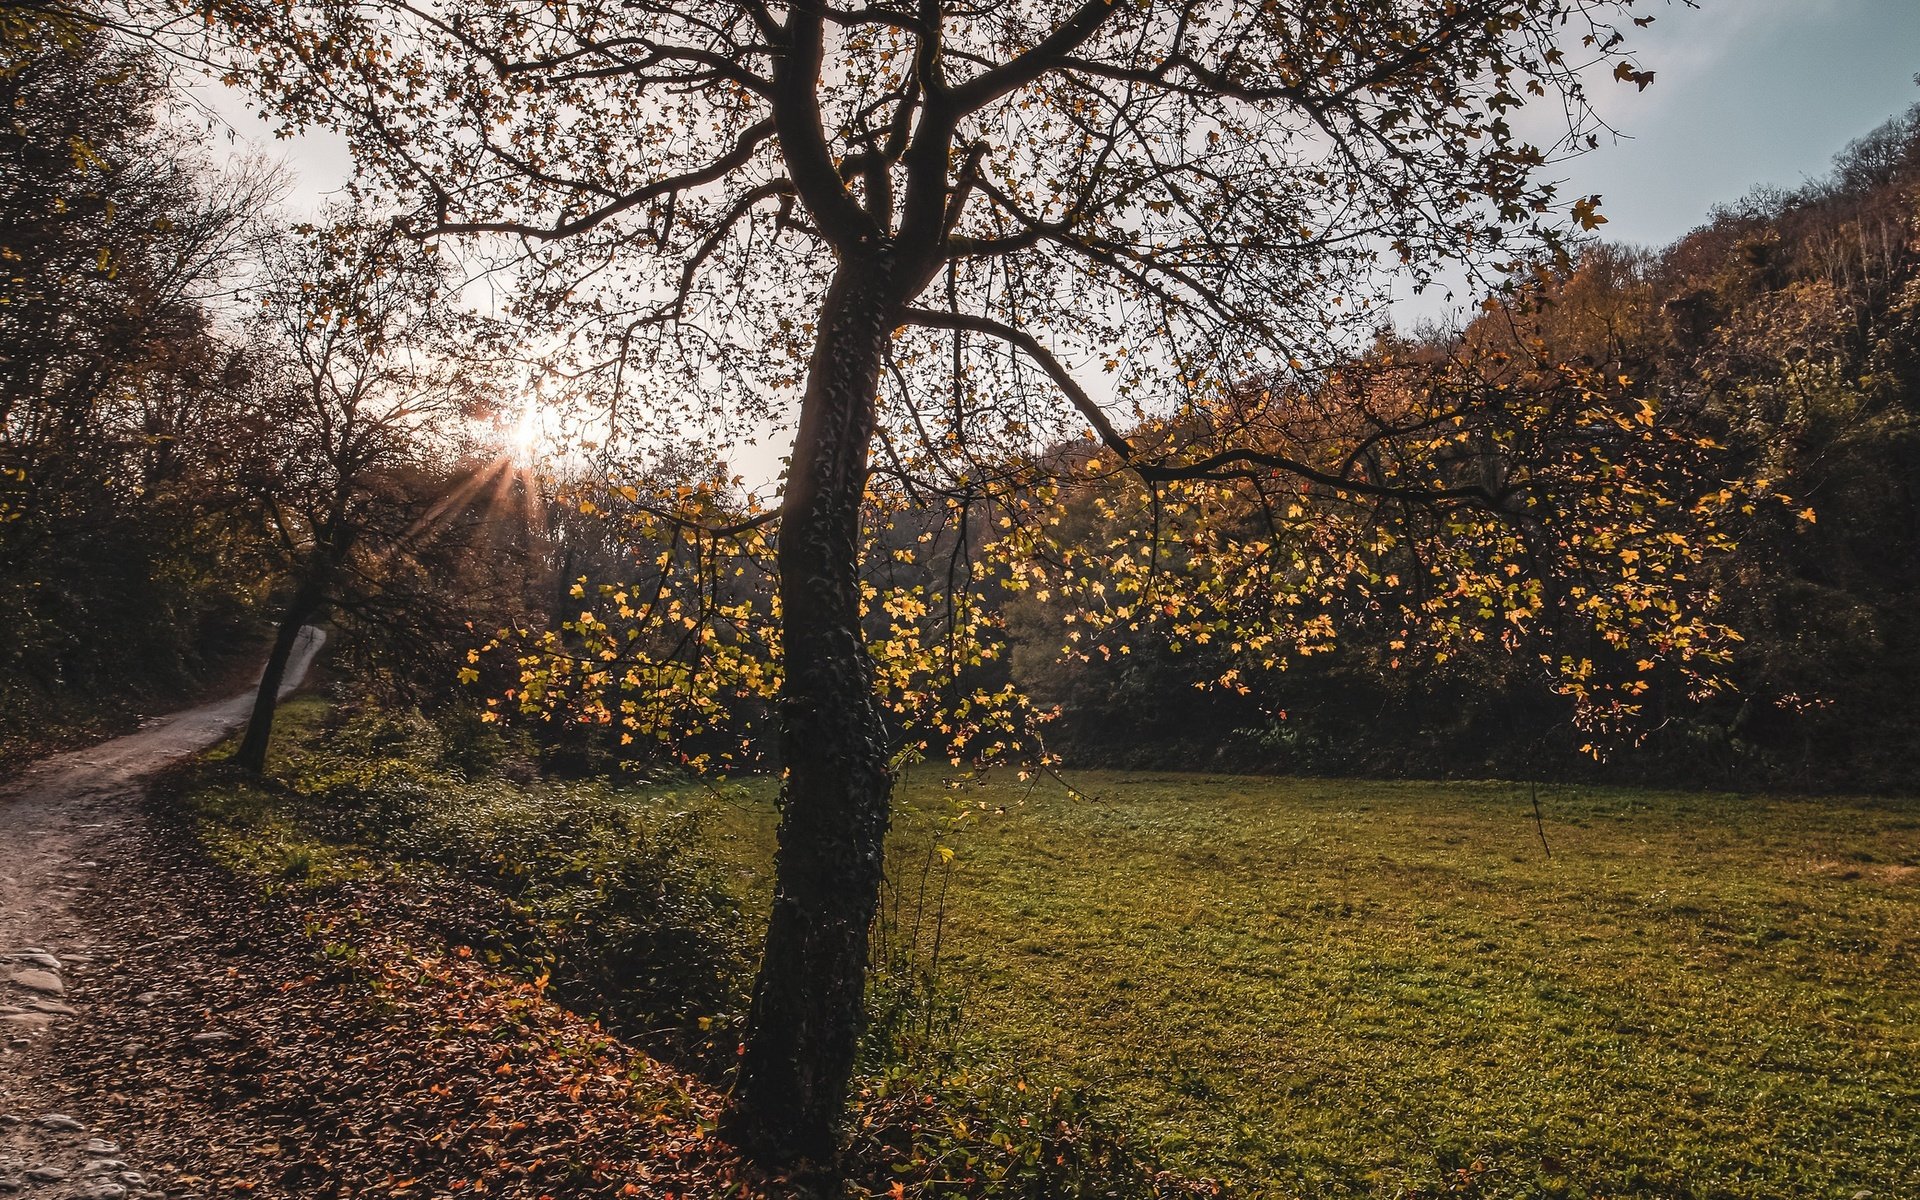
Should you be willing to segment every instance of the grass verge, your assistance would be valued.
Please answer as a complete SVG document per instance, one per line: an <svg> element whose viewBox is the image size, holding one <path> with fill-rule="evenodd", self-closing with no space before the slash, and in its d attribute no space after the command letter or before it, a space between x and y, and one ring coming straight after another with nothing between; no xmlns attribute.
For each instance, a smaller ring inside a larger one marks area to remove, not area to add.
<svg viewBox="0 0 1920 1200"><path fill-rule="evenodd" d="M388 922L430 929L457 957L474 947L473 967L506 970L689 1073L689 1091L722 1088L737 1047L761 896L736 837L760 812L753 790L606 786L596 782L522 785L462 768L472 745L419 718L339 714L313 699L288 706L269 771L253 780L226 770L218 752L176 789L214 861L305 911L326 914L329 897L351 909L355 923L389 938ZM1217 1186L1166 1171L1125 1124L1074 1087L1030 1085L1020 1074L961 1057L944 1015L934 1039L932 1014L949 1010L911 952L883 964L844 1167L851 1197L999 1197L1052 1200L1217 1196ZM330 960L361 953L355 943L319 940L315 952Z"/></svg>
<svg viewBox="0 0 1920 1200"><path fill-rule="evenodd" d="M878 951L885 961L855 1143L877 1195L899 1181L921 1196L1154 1194L1185 1186L1131 1155L1137 1131L1183 1173L1222 1175L1253 1195L1324 1197L1900 1197L1920 1186L1920 807L1912 802L1554 789L1542 793L1538 825L1527 792L1508 786L1101 774L1074 777L1086 796L1004 782L949 789L936 779L909 780L899 802ZM631 911L635 892L600 887L628 859L650 865L636 879L683 867L717 925L754 929L771 892L772 785L576 790L460 784L416 756L398 758L337 729L282 767L277 794L224 785L198 793L216 847L263 877L320 880L393 866L505 899L532 927L497 940L561 974L600 953L599 917L556 935L538 929L604 902ZM737 1014L739 965L726 976L737 1003L678 1010L724 1047ZM575 881L531 898L513 893L518 876ZM369 760L390 762L378 785L351 782Z"/></svg>

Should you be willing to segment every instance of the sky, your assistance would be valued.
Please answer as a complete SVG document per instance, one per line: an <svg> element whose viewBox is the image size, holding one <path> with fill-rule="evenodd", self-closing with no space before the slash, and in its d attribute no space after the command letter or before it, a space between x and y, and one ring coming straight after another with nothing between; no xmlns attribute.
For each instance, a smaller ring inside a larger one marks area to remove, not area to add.
<svg viewBox="0 0 1920 1200"><path fill-rule="evenodd" d="M1657 76L1645 91L1602 77L1591 84L1596 107L1619 136L1604 136L1599 148L1559 166L1564 197L1600 194L1608 240L1662 246L1706 222L1713 210L1763 185L1791 188L1825 175L1831 160L1846 144L1920 101L1920 0L1702 0L1696 9L1682 0L1638 0L1637 12L1656 18L1650 28L1632 31L1628 47L1639 66ZM248 115L244 101L209 84L201 99L229 120L235 145L251 141L287 161L298 181L289 198L291 208L312 212L346 175L349 160L339 139L322 136L274 141L269 128ZM1468 296L1446 297L1442 288L1397 300L1391 312L1403 326L1465 314Z"/></svg>
<svg viewBox="0 0 1920 1200"><path fill-rule="evenodd" d="M1824 175L1831 159L1843 146L1920 100L1920 0L1705 0L1699 9L1642 0L1640 8L1657 19L1629 43L1642 68L1657 72L1654 84L1638 94L1630 85L1603 82L1595 88L1604 116L1625 135L1568 165L1566 195L1600 194L1609 239L1651 245L1668 243L1704 222L1714 206L1733 201L1762 183L1790 188Z"/></svg>

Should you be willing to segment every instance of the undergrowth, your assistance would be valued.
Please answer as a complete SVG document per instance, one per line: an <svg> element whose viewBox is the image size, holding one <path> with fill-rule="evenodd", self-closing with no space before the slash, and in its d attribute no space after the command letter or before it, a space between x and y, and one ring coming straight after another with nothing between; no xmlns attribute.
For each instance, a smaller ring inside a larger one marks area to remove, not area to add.
<svg viewBox="0 0 1920 1200"><path fill-rule="evenodd" d="M751 976L754 916L707 847L711 806L689 806L675 786L613 787L601 782L513 782L526 772L514 746L469 723L307 701L290 704L281 719L281 752L257 781L233 773L215 754L181 790L215 859L276 891L296 890L305 899L380 876L411 895L448 941L472 945L486 962L537 980L564 1003L723 1086L737 1048ZM960 1047L960 1012L941 972L942 898L952 867L950 854L929 849L924 861L890 864L887 900L876 924L868 1016L844 1167L851 1196L1119 1200L1218 1193L1162 1170L1148 1146L1079 1090L1031 1083L1012 1067L988 1067Z"/></svg>
<svg viewBox="0 0 1920 1200"><path fill-rule="evenodd" d="M191 794L208 842L224 860L276 886L323 887L372 871L386 872L432 902L427 910L448 938L473 945L487 961L545 980L556 997L662 1052L698 1060L712 1059L740 1014L750 943L738 903L701 849L701 820L675 804L671 792L620 793L592 781L520 785L471 770L474 747L418 715L351 710L332 719L302 713L286 740L294 747L257 782L216 771Z"/></svg>

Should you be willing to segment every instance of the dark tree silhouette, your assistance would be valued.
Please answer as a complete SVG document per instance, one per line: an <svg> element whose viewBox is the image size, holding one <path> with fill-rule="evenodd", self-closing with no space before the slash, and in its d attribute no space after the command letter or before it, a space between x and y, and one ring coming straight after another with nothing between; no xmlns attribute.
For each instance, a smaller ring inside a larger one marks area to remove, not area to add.
<svg viewBox="0 0 1920 1200"><path fill-rule="evenodd" d="M276 192L275 173L247 163L217 172L172 118L164 66L150 50L125 44L76 14L59 15L9 8L0 28L0 263L0 627L0 739L176 692L231 629L257 568L236 482L239 411L229 400L240 360L213 320L225 275L245 247L245 230Z"/></svg>
<svg viewBox="0 0 1920 1200"><path fill-rule="evenodd" d="M357 552L391 560L414 535L411 493L395 490L389 476L458 437L448 420L473 402L476 382L471 366L449 356L453 327L445 273L433 253L408 239L349 214L288 236L269 248L260 271L251 386L269 468L258 486L266 520L282 558L290 589L235 762L251 771L264 769L283 673L304 624L353 584L350 561Z"/></svg>
<svg viewBox="0 0 1920 1200"><path fill-rule="evenodd" d="M985 6L930 0L842 4L813 0L551 5L475 0L429 5L324 1L301 5L206 4L240 49L230 62L286 120L344 130L367 173L414 202L417 234L467 237L515 259L522 315L571 320L612 412L633 432L680 432L716 418L790 417L794 435L777 530L783 626L785 787L774 906L727 1128L766 1161L831 1160L853 1059L892 775L861 624L856 556L861 508L880 434L919 446L889 468L923 470L933 487L974 487L997 453L1077 416L1121 459L1159 482L1287 472L1339 490L1378 491L1359 454L1314 463L1265 449L1200 454L1136 448L1122 431L1127 414L1169 409L1227 381L1298 371L1349 344L1386 267L1424 277L1443 259L1556 252L1563 209L1542 170L1553 150L1585 145L1591 120L1580 83L1589 69L1643 86L1650 77L1619 56L1625 4L1586 0L1292 0L1238 7L1191 1L1020 0ZM1513 114L1534 104L1559 126L1543 150L1514 132ZM1458 486L1433 499L1498 507L1497 489Z"/></svg>

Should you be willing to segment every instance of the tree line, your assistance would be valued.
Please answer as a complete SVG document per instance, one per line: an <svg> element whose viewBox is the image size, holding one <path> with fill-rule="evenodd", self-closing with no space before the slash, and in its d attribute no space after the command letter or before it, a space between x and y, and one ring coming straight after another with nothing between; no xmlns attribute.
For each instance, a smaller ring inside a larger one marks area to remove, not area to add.
<svg viewBox="0 0 1920 1200"><path fill-rule="evenodd" d="M1443 662L1415 662L1391 631L1360 629L1244 691L1193 687L1227 667L1218 646L1171 654L1164 638L1136 648L1124 662L1060 662L1054 653L1060 608L1024 600L1015 618L1016 672L1031 695L1062 707L1051 742L1070 761L1245 770L1525 778L1541 775L1689 786L1910 792L1920 775L1910 731L1920 716L1909 680L1920 661L1920 626L1912 607L1920 548L1920 107L1896 117L1842 151L1827 177L1793 190L1760 189L1664 249L1593 245L1569 268L1529 282L1524 305L1502 304L1460 329L1389 341L1374 352L1472 356L1518 353L1538 337L1553 357L1630 379L1633 392L1714 443L1715 470L1726 479L1764 478L1782 502L1736 515L1734 544L1703 567L1725 623L1742 637L1725 670L1731 686L1706 697L1674 675L1653 675L1632 737L1593 762L1569 697L1553 695L1533 655L1487 641Z"/></svg>
<svg viewBox="0 0 1920 1200"><path fill-rule="evenodd" d="M280 206L284 174L261 159L215 160L209 130L183 102L167 60L86 14L55 11L8 16L0 43L0 163L0 592L8 635L0 649L0 753L27 754L181 702L270 645L269 690L301 623L328 617L343 625L363 665L403 692L456 652L454 636L506 572L480 570L489 554L508 554L525 521L444 500L487 468L468 420L490 412L498 370L459 348L445 262L347 207L296 221ZM271 708L265 705L244 757L259 760Z"/></svg>

